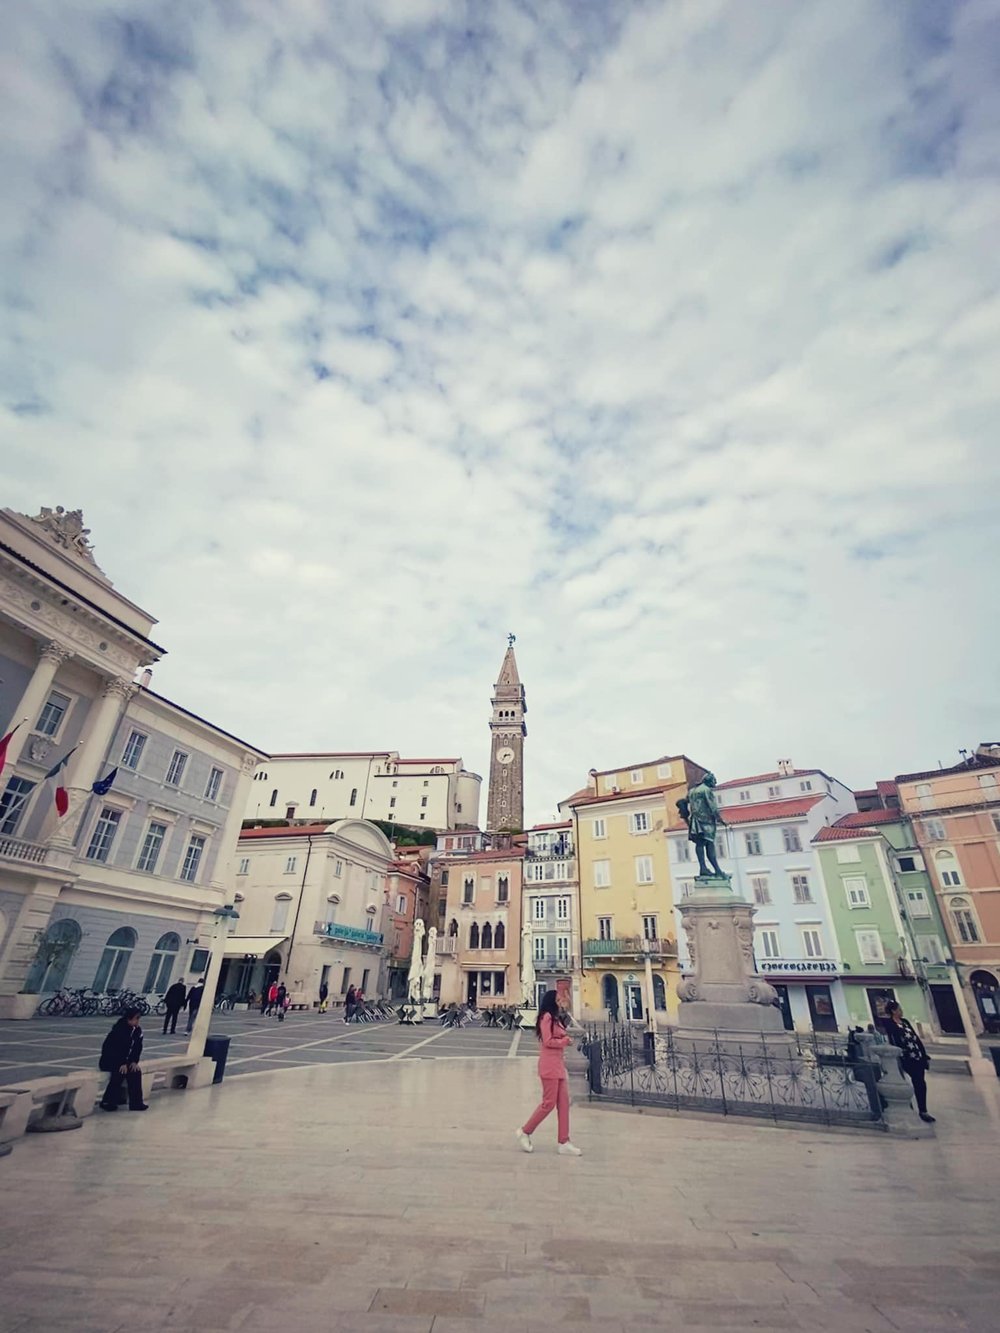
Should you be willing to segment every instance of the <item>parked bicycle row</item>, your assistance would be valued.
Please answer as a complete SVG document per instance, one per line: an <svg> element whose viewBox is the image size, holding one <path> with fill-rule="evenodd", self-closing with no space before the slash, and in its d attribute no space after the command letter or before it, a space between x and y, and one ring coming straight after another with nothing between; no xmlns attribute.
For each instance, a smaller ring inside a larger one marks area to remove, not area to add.
<svg viewBox="0 0 1000 1333"><path fill-rule="evenodd" d="M167 1011L164 997L149 997L125 990L104 993L96 992L88 987L76 990L63 989L41 1001L36 1012L41 1016L66 1017L117 1016L130 1009L136 1009L143 1015L154 1013L161 1015Z"/></svg>

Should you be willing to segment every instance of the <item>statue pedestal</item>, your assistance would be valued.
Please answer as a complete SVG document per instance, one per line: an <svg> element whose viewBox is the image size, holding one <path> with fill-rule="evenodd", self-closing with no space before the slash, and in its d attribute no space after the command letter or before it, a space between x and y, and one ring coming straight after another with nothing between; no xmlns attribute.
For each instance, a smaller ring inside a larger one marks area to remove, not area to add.
<svg viewBox="0 0 1000 1333"><path fill-rule="evenodd" d="M697 876L693 891L678 904L694 972L682 980L676 991L681 1002L677 1018L678 1036L711 1032L760 1035L772 1034L776 1040L787 1039L774 988L756 972L753 957L753 906L733 893L729 876Z"/></svg>

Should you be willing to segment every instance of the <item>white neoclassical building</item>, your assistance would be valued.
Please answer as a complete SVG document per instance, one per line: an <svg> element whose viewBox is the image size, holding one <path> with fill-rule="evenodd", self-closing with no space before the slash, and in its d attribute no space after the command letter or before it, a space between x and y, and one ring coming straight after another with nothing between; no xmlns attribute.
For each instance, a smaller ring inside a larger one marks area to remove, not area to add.
<svg viewBox="0 0 1000 1333"><path fill-rule="evenodd" d="M149 669L165 652L150 637L156 621L116 590L95 560L81 514L59 508L31 517L5 510L0 513L0 736L12 731L0 780L0 1017L30 1017L43 994L65 986L156 993L178 978L191 979L205 970L211 913L232 893L235 848L253 772L265 754L151 690ZM60 816L54 802L58 780L65 784L69 808ZM67 761L58 779L45 777L63 758ZM93 787L115 770L106 792Z"/></svg>

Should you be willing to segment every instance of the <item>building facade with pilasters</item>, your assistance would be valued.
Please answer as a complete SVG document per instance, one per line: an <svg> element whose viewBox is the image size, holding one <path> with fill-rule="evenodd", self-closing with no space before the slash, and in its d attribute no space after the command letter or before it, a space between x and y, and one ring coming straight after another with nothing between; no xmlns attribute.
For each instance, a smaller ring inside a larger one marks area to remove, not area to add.
<svg viewBox="0 0 1000 1333"><path fill-rule="evenodd" d="M0 514L0 729L12 733L0 782L0 1017L30 1017L42 996L63 986L162 993L172 979L193 979L206 965L207 925L232 882L234 853L251 776L263 753L150 690L148 670L164 652L149 636L156 621L116 591L96 563L80 514L56 509L31 517L7 510ZM53 801L57 781L65 783L68 809L60 816ZM118 769L107 791L96 795L92 786ZM65 758L58 780L45 775Z"/></svg>

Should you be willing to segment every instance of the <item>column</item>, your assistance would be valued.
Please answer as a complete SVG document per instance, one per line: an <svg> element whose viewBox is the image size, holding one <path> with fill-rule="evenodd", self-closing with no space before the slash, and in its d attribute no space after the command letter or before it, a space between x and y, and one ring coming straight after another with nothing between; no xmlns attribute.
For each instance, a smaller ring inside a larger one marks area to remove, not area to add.
<svg viewBox="0 0 1000 1333"><path fill-rule="evenodd" d="M42 708L48 696L60 665L72 655L71 650L51 641L43 641L38 646L38 663L12 715L4 728L4 734L17 724L22 723L9 742L5 767L13 771L38 719Z"/></svg>
<svg viewBox="0 0 1000 1333"><path fill-rule="evenodd" d="M105 680L100 697L91 705L86 734L71 760L67 772L66 786L69 798L69 808L66 815L59 819L49 838L50 845L57 847L70 847L73 843L91 787L106 759L109 746L125 705L134 691L131 681L116 677Z"/></svg>

